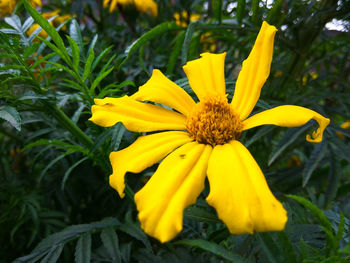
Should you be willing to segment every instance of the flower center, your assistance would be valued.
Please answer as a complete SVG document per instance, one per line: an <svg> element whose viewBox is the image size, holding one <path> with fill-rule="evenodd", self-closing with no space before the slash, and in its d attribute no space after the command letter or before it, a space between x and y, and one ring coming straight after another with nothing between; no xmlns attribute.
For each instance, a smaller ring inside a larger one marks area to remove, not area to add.
<svg viewBox="0 0 350 263"><path fill-rule="evenodd" d="M213 146L225 144L234 139L238 139L240 137L243 127L242 123L237 113L235 113L228 103L226 97L217 95L209 97L196 104L194 109L189 115L186 122L186 127L188 132L198 143L209 144Z"/></svg>

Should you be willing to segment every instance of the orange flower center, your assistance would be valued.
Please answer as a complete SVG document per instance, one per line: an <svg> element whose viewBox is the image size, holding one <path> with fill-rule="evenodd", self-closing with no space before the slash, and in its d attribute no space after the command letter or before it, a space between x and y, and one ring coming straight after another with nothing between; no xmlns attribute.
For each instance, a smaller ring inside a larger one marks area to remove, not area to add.
<svg viewBox="0 0 350 263"><path fill-rule="evenodd" d="M217 95L209 97L196 104L194 109L189 115L186 122L186 127L189 134L199 143L212 145L212 146L225 144L232 140L237 139L240 137L243 127L242 123L237 113L236 114L230 105L229 105L226 97Z"/></svg>

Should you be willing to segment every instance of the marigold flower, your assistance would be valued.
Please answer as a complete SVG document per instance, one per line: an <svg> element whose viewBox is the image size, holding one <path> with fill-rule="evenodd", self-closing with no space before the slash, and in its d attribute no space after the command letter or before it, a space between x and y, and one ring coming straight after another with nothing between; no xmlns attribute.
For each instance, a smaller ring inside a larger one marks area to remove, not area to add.
<svg viewBox="0 0 350 263"><path fill-rule="evenodd" d="M103 4L104 8L107 8L109 4L109 12L113 12L117 9L117 5L119 4L123 6L132 5L134 5L139 12L144 13L148 13L155 18L158 14L158 7L157 3L152 0L103 0Z"/></svg>
<svg viewBox="0 0 350 263"><path fill-rule="evenodd" d="M280 106L249 116L259 98L261 89L269 75L272 58L274 37L277 29L264 21L249 57L244 62L236 83L236 87L232 101L228 102L225 92L224 62L226 53L218 54L203 53L199 59L188 62L183 68L188 78L190 86L199 99L198 104L180 87L166 77L158 70L154 70L151 78L131 97L95 99L90 120L99 126L108 127L121 121L128 130L136 132L161 132L139 137L133 144L124 149L110 154L113 173L110 177L110 185L117 190L120 196L124 197L124 177L127 172L138 173L162 160L157 170L143 188L135 194L135 200L142 229L148 234L164 242L171 240L182 230L183 218L183 210L188 206L195 203L197 198L204 188L205 177L209 179L210 191L206 201L216 209L219 218L225 223L232 234L239 234L268 231L278 231L284 229L287 219L287 213L280 202L273 195L260 168L248 150L238 139L243 131L265 124L293 127L302 125L313 119L318 122L320 128L311 135L307 135L306 139L311 142L320 142L324 131L330 120L312 110L298 106L288 105ZM149 103L144 101L149 101L167 106L175 111Z"/></svg>
<svg viewBox="0 0 350 263"><path fill-rule="evenodd" d="M4 16L12 14L18 1L19 0L0 0L0 16ZM37 6L42 6L42 4L41 0L31 0L33 1L29 1L34 8Z"/></svg>
<svg viewBox="0 0 350 263"><path fill-rule="evenodd" d="M181 14L177 12L176 13L175 12L173 16L175 20L176 25L186 27L188 23L188 22L192 22L195 21L200 20L200 14L192 14L189 16L187 11L185 9Z"/></svg>
<svg viewBox="0 0 350 263"><path fill-rule="evenodd" d="M56 16L50 23L52 25L57 26L61 24L65 21L72 18L72 15L68 14L63 15L59 15L60 11L60 9L56 9L56 10L49 12L45 12L41 14L44 19L48 20L53 17ZM39 27L39 25L35 23L28 29L26 33L28 36L32 35L35 30ZM48 36L47 32L45 30L41 30L41 31L39 34L39 36L43 38L47 38ZM66 30L67 28L65 24L62 28L62 30Z"/></svg>
<svg viewBox="0 0 350 263"><path fill-rule="evenodd" d="M348 120L344 122L340 125L340 128L349 130L350 128L350 120ZM345 138L344 134L340 132L336 131L336 133L338 137L338 138L343 139Z"/></svg>

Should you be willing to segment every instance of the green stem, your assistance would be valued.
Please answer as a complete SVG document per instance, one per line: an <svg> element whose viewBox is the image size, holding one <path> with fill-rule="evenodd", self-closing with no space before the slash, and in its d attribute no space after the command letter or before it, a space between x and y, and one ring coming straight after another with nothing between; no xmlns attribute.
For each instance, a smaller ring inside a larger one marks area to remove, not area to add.
<svg viewBox="0 0 350 263"><path fill-rule="evenodd" d="M88 148L92 148L94 144L90 137L87 136L70 118L59 108L54 104L48 102L44 102L44 104L55 119L68 131L85 146Z"/></svg>

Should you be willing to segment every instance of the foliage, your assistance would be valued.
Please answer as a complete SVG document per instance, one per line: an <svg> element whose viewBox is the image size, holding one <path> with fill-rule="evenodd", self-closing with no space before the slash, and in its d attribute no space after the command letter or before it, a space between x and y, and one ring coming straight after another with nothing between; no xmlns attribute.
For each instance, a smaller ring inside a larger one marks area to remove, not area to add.
<svg viewBox="0 0 350 263"><path fill-rule="evenodd" d="M349 206L350 172L350 131L339 126L350 118L349 65L350 47L350 5L348 1L323 0L319 1L305 1L277 0L270 4L266 1L227 1L223 0L201 1L157 1L160 12L156 18L139 12L132 5L109 14L100 1L52 1L41 8L45 11L61 9L62 14L72 14L71 18L57 25L52 23L55 17L45 20L26 0L19 1L12 15L2 18L0 22L0 178L0 229L1 243L0 262L270 262L350 262ZM109 153L130 145L138 135L128 132L120 122L111 128L100 128L88 121L93 100L107 96L118 97L132 93L149 78L153 68L159 68L191 94L181 66L207 51L226 52L226 80L229 97L232 97L234 85L241 63L248 55L263 19L279 28L275 42L274 57L270 76L262 91L256 111L284 104L293 104L308 107L332 119L322 143L316 145L305 142L305 136L316 123L310 123L298 128L286 129L267 126L248 131L241 140L251 151L264 172L271 188L288 211L289 220L285 230L277 233L260 233L238 236L231 235L212 209L203 201L208 193L208 186L195 205L186 209L183 232L173 241L163 244L145 235L139 226L133 201L133 193L139 189L157 167L151 167L138 176L127 175L127 198L121 200L108 185L108 175L112 172L108 158ZM200 20L191 22L184 18L186 26L176 24L173 15L185 10L190 14L201 14ZM326 24L334 19L343 23L344 32L327 29ZM28 35L28 31L36 22L40 26ZM43 29L49 35L45 38L40 34Z"/></svg>

